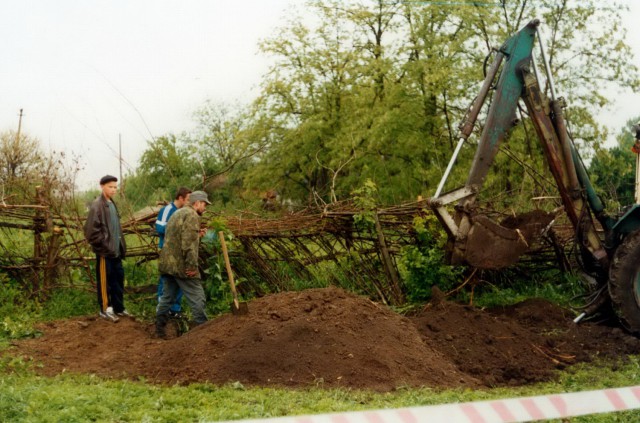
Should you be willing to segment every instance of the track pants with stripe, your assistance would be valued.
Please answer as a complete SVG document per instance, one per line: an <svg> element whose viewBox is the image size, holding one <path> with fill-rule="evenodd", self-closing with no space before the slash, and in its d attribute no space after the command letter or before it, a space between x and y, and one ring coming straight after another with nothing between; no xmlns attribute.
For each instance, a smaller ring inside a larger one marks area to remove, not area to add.
<svg viewBox="0 0 640 423"><path fill-rule="evenodd" d="M97 295L98 301L101 311L105 312L108 307L112 307L114 312L117 313L124 311L124 302L123 298L124 290L124 271L121 257L111 258L98 255L96 268L97 280Z"/></svg>

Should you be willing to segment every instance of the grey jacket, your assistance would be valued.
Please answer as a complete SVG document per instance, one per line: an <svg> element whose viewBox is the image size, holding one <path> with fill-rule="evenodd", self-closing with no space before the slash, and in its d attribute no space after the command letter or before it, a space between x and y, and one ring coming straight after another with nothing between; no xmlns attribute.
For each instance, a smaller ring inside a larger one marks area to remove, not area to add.
<svg viewBox="0 0 640 423"><path fill-rule="evenodd" d="M84 234L86 239L92 247L93 251L98 255L112 258L117 256L112 238L113 231L110 227L111 223L109 207L108 202L102 194L93 201L90 207L88 216L84 226ZM126 254L126 246L124 236L125 235L121 235L120 252L120 257L124 258ZM120 223L119 212L118 214L118 224L120 227L120 233L122 234L122 229Z"/></svg>

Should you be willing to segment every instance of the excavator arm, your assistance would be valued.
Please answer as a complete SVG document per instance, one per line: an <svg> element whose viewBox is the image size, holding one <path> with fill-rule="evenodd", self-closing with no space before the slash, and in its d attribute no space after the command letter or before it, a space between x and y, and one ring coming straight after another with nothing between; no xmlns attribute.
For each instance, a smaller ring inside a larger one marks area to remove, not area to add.
<svg viewBox="0 0 640 423"><path fill-rule="evenodd" d="M468 137L486 97L485 87L490 86L495 78L500 61L504 61L495 88L494 94L467 180L464 187L441 196L438 192L429 202L439 219L445 224L450 240L449 244L451 262L455 264L468 264L481 268L501 268L514 263L528 248L530 237L535 235L535 229L505 227L476 212L477 196L493 163L500 146L516 122L516 113L519 101L524 100L542 146L547 162L556 182L564 208L576 231L583 235L584 245L596 261L606 268L608 258L593 224L590 211L593 207L585 201L576 166L583 166L567 132L562 109L564 105L562 99L547 99L540 88L536 72L532 71L534 65L533 52L539 21L534 20L505 42L499 50L497 58L483 85L481 92L472 106L472 118L467 120L462 128L462 142ZM446 206L458 200L454 217L450 215ZM549 222L542 221L543 229ZM599 213L603 207L599 203ZM492 248L486 248L489 242ZM599 202L594 192L594 199Z"/></svg>
<svg viewBox="0 0 640 423"><path fill-rule="evenodd" d="M613 307L627 328L634 332L640 332L640 206L636 205L617 221L608 216L590 181L585 167L568 132L563 111L565 99L557 98L542 41L540 46L551 98L547 98L540 86L539 72L533 52L540 22L535 19L506 41L500 48L478 95L474 101L463 124L458 144L434 196L427 201L448 234L447 256L451 264L462 264L484 269L498 269L514 264L529 247L532 241L551 225L555 215L536 221L528 220L525 226L495 222L478 211L477 198L501 145L516 122L516 112L520 101L524 102L542 148L546 162L555 181L564 210L573 226L585 266L595 277L600 296L598 306L613 299ZM465 186L442 194L444 185L462 146L470 135L476 120L491 88L495 89ZM619 262L622 255L625 263L634 260L638 264L620 271L614 270L623 266ZM601 237L596 228L596 218L607 236ZM627 236L630 244L616 253Z"/></svg>

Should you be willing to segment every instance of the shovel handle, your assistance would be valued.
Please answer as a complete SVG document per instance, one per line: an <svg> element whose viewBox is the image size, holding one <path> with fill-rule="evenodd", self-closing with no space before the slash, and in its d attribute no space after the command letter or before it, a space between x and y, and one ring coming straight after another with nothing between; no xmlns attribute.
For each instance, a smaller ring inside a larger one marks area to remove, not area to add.
<svg viewBox="0 0 640 423"><path fill-rule="evenodd" d="M238 307L239 306L237 297L237 293L235 284L234 277L229 258L226 244L223 231L219 231L218 235L220 240L222 250L226 268L233 297L234 304Z"/></svg>

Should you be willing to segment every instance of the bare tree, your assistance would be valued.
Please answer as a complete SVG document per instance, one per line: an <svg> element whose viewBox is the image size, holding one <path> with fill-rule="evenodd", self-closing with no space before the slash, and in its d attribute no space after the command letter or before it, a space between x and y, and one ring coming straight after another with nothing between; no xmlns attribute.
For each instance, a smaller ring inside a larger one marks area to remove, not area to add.
<svg viewBox="0 0 640 423"><path fill-rule="evenodd" d="M3 182L7 183L19 178L25 178L35 170L43 163L43 158L38 139L22 134L18 135L15 131L5 131L0 134L0 176Z"/></svg>

